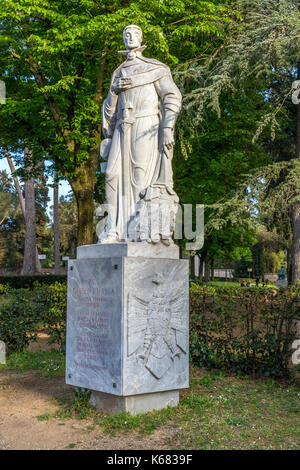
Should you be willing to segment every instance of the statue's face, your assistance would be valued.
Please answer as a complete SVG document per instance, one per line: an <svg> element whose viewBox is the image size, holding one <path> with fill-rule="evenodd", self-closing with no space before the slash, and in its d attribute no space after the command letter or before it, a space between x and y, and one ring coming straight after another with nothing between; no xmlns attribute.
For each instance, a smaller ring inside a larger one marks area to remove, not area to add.
<svg viewBox="0 0 300 470"><path fill-rule="evenodd" d="M142 38L142 34L140 30L136 28L132 27L128 28L126 28L123 35L124 43L127 50L128 50L140 47L141 45Z"/></svg>

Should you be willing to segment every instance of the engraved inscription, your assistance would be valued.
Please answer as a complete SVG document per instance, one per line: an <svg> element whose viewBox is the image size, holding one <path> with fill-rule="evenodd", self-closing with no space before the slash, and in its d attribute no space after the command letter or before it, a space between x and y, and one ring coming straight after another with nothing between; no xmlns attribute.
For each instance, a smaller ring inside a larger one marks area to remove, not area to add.
<svg viewBox="0 0 300 470"><path fill-rule="evenodd" d="M77 334L75 338L76 344L76 354L74 360L76 366L98 370L106 370L109 357L109 305L115 294L114 288L99 287L95 279L88 279L86 287L74 287L73 292L73 298L81 305L81 311L77 314L76 323L76 328ZM101 364L98 363L101 358Z"/></svg>

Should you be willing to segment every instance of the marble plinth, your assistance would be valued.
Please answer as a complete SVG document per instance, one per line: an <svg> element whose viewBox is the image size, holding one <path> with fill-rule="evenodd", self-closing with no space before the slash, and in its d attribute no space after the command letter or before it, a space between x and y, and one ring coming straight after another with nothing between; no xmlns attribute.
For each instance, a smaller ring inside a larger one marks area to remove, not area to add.
<svg viewBox="0 0 300 470"><path fill-rule="evenodd" d="M94 258L106 258L123 256L136 257L170 259L179 259L179 248L177 245L173 244L166 246L161 242L156 244L144 242L135 242L125 243L119 242L121 243L97 244L81 246L77 248L77 259Z"/></svg>
<svg viewBox="0 0 300 470"><path fill-rule="evenodd" d="M281 279L276 281L276 286L279 288L286 288L288 285L288 281L284 279L284 280Z"/></svg>
<svg viewBox="0 0 300 470"><path fill-rule="evenodd" d="M171 391L144 394L129 396L117 396L94 391L91 396L90 403L99 411L103 411L109 414L118 413L126 411L133 415L148 412L155 410L160 410L169 407L175 407L179 402L179 390Z"/></svg>
<svg viewBox="0 0 300 470"><path fill-rule="evenodd" d="M108 394L112 401L105 401L104 395L97 395L98 403L107 403L107 408L140 412L167 406L169 402L176 403L179 389L188 387L188 261L174 258L142 257L139 247L117 247L113 243L115 256L91 256L91 252L100 254L112 252L112 245L97 245L78 248L78 260L69 260L68 275L67 343L66 382L70 385ZM120 256L120 252L135 253L137 256ZM83 254L88 252L89 256L84 258Z"/></svg>

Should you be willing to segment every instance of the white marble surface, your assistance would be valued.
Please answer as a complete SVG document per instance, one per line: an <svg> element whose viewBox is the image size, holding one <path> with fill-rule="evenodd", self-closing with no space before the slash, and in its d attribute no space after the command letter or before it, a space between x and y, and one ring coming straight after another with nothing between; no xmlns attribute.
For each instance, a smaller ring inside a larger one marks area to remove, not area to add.
<svg viewBox="0 0 300 470"><path fill-rule="evenodd" d="M179 403L179 390L171 390L169 391L145 394L123 397L114 396L100 392L92 392L90 403L98 410L111 414L126 411L133 415L149 412L153 410L160 410L170 406L173 407Z"/></svg>
<svg viewBox="0 0 300 470"><path fill-rule="evenodd" d="M276 286L279 288L286 288L288 285L288 281L285 279L277 279L276 282Z"/></svg>
<svg viewBox="0 0 300 470"><path fill-rule="evenodd" d="M67 327L67 349L66 382L72 385L119 396L128 396L179 389L188 387L188 264L188 260L130 257L117 257L113 258L80 259L69 261Z"/></svg>
<svg viewBox="0 0 300 470"><path fill-rule="evenodd" d="M102 158L107 158L106 175L106 203L111 208L105 228L99 237L99 242L114 241L133 239L127 231L136 214L136 204L142 200L146 202L147 224L151 210L151 201L160 205L168 203L169 211L176 213L178 198L173 188L172 162L174 139L174 126L181 108L182 96L173 80L169 67L155 59L144 57L142 53L145 48L142 44L142 31L139 26L129 25L124 30L123 35L126 51L120 51L127 58L113 73L109 91L102 108L102 124L105 141L101 149ZM175 216L170 218L169 224L164 223L154 234L154 227L140 233L156 243L160 239L171 238Z"/></svg>
<svg viewBox="0 0 300 470"><path fill-rule="evenodd" d="M162 243L154 244L150 244L146 242L120 242L117 243L85 245L77 248L77 259L92 258L106 258L122 256L138 257L153 258L179 259L179 247L173 243L169 246L166 246Z"/></svg>
<svg viewBox="0 0 300 470"><path fill-rule="evenodd" d="M121 356L122 348L122 279L121 258L104 259L83 259L69 261L68 272L67 334L66 349L66 383L72 385L93 390L99 390L107 393L122 394Z"/></svg>

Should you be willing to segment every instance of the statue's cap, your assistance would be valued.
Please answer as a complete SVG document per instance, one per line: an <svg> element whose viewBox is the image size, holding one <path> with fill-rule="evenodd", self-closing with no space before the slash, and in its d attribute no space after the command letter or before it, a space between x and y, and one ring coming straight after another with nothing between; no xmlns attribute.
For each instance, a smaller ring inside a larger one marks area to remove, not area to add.
<svg viewBox="0 0 300 470"><path fill-rule="evenodd" d="M137 25L131 24L129 25L128 25L125 27L123 32L125 32L127 29L132 28L138 29L142 34L142 29Z"/></svg>

